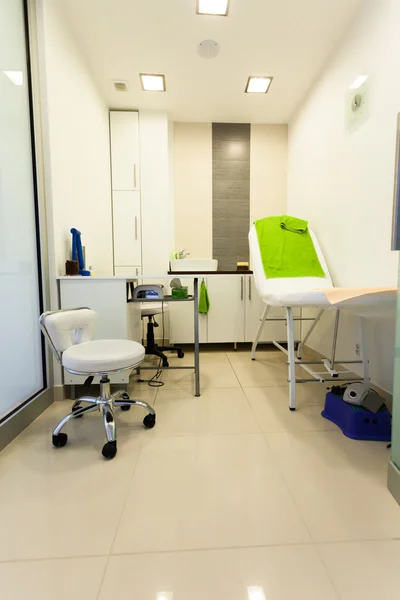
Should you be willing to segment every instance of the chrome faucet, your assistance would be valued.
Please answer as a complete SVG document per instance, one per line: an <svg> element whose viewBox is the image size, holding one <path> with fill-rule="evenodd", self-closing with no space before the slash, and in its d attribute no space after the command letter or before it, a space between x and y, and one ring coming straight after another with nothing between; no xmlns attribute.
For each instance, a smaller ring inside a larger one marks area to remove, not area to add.
<svg viewBox="0 0 400 600"><path fill-rule="evenodd" d="M178 253L178 257L179 259L183 259L187 257L188 256L190 256L190 253L185 250L183 250Z"/></svg>

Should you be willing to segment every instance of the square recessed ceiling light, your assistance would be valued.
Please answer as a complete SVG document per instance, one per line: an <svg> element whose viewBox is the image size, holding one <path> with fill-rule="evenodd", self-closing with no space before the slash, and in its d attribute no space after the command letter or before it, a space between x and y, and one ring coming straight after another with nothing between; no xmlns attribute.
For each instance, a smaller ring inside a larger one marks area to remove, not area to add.
<svg viewBox="0 0 400 600"><path fill-rule="evenodd" d="M263 588L259 586L255 586L253 587L249 587L247 588L248 594L248 599L251 600L266 600L266 598L265 593Z"/></svg>
<svg viewBox="0 0 400 600"><path fill-rule="evenodd" d="M259 93L264 94L268 92L271 83L273 78L264 76L261 77L257 76L250 76L248 79L245 91L247 93Z"/></svg>
<svg viewBox="0 0 400 600"><path fill-rule="evenodd" d="M23 84L23 75L22 71L3 71L3 73L14 85L18 86L22 86Z"/></svg>
<svg viewBox="0 0 400 600"><path fill-rule="evenodd" d="M350 87L350 89L357 89L363 85L367 80L368 79L368 75L361 75L357 77Z"/></svg>
<svg viewBox="0 0 400 600"><path fill-rule="evenodd" d="M166 87L165 76L162 74L140 74L142 89L145 91L151 91L166 92Z"/></svg>
<svg viewBox="0 0 400 600"><path fill-rule="evenodd" d="M227 16L229 9L229 4L230 0L197 0L196 13L200 15L204 15Z"/></svg>

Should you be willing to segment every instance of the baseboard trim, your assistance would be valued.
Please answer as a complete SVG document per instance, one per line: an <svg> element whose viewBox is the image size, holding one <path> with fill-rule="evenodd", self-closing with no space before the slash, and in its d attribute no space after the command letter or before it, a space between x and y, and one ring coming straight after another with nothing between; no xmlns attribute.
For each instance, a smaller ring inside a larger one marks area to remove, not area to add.
<svg viewBox="0 0 400 600"><path fill-rule="evenodd" d="M37 396L9 419L0 426L0 451L2 450L22 432L27 427L43 412L53 403L54 399L53 388L49 388Z"/></svg>
<svg viewBox="0 0 400 600"><path fill-rule="evenodd" d="M389 461L388 470L388 475L387 482L388 488L391 493L397 502L400 504L400 471L395 464L391 461Z"/></svg>
<svg viewBox="0 0 400 600"><path fill-rule="evenodd" d="M64 400L66 397L65 390L65 386L63 385L58 385L60 386L55 386L53 389L53 394L54 402L56 402Z"/></svg>

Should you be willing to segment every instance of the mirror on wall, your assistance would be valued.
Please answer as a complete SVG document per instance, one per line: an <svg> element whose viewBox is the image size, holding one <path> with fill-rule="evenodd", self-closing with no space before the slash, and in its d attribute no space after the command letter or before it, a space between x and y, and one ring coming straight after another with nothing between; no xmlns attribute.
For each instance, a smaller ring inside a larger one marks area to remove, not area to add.
<svg viewBox="0 0 400 600"><path fill-rule="evenodd" d="M394 197L393 217L392 250L400 250L400 114L399 112L397 123L396 151L395 174Z"/></svg>

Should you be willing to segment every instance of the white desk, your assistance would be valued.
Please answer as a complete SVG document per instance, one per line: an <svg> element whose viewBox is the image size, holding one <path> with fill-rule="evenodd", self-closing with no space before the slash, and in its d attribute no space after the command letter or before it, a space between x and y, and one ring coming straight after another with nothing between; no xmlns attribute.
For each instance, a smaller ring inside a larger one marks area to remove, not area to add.
<svg viewBox="0 0 400 600"><path fill-rule="evenodd" d="M75 308L84 306L93 309L100 316L92 339L130 339L141 343L142 339L141 318L141 302L129 302L129 283L153 282L158 283L172 280L175 276L167 275L145 275L135 278L131 278L116 276L95 276L91 277L73 276L58 276L59 288L60 308L65 309ZM195 369L196 396L200 396L199 353L198 291L198 277L190 275L180 275L179 279L194 280L193 304L195 341L194 347L195 363L193 367L184 367ZM85 377L73 375L64 370L64 383L70 385L83 384ZM130 372L124 372L110 376L111 383L117 383L128 384ZM183 301L174 298L173 302ZM184 368L182 367L169 367L173 368Z"/></svg>

